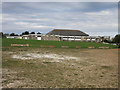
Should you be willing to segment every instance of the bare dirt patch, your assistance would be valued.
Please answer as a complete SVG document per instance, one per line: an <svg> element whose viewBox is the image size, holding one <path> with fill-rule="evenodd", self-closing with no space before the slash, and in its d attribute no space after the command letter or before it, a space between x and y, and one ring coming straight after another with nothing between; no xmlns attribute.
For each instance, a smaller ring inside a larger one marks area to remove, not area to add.
<svg viewBox="0 0 120 90"><path fill-rule="evenodd" d="M44 88L94 88L117 88L118 86L118 52L117 50L107 49L69 49L49 48L19 48L15 47L14 49L7 51L3 51L3 87L11 88L23 87Z"/></svg>
<svg viewBox="0 0 120 90"><path fill-rule="evenodd" d="M27 60L36 59L50 59L55 62L61 62L63 60L76 60L79 58L75 57L67 56L63 55L53 54L39 54L35 53L23 52L25 53L16 54L11 56L11 58L23 60Z"/></svg>

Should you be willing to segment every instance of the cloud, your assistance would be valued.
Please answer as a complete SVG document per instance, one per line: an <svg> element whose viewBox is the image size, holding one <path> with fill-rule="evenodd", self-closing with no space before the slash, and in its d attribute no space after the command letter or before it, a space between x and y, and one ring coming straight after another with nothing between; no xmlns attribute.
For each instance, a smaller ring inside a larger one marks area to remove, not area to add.
<svg viewBox="0 0 120 90"><path fill-rule="evenodd" d="M32 23L24 22L15 22L15 24L20 26L23 27L28 27L32 29L34 29L39 28L37 29L44 28L55 28L51 26L40 25L36 23Z"/></svg>
<svg viewBox="0 0 120 90"><path fill-rule="evenodd" d="M112 15L113 14L108 11L101 11L99 12L89 12L85 14L90 15L100 15L104 16L108 15Z"/></svg>
<svg viewBox="0 0 120 90"><path fill-rule="evenodd" d="M8 2L4 2L3 5L3 13L12 13L17 14L24 13L28 14L33 13L31 14L36 13L38 13L42 12L40 13L45 12L43 13L48 12L69 12L67 11L76 12L84 12L88 11L86 12L95 11L99 11L107 9L116 8L117 3L113 2L112 3L110 2L104 3L106 2L71 2L73 3L69 2L36 2L38 3L34 2L36 3L32 2L11 2L13 3Z"/></svg>
<svg viewBox="0 0 120 90"><path fill-rule="evenodd" d="M13 32L20 33L23 31L28 30L38 32L46 33L50 31L55 28L77 29L78 29L91 35L110 35L112 36L118 32L118 18L117 3L94 3L82 3L84 2L78 3L67 3L63 2L59 3L58 2L48 3L42 3L38 2L40 3L4 3L3 6L3 31L6 32Z"/></svg>
<svg viewBox="0 0 120 90"><path fill-rule="evenodd" d="M61 1L57 0L33 0L35 1L31 0L5 0L2 2L119 2L119 0L88 0L90 1L86 0L59 0Z"/></svg>

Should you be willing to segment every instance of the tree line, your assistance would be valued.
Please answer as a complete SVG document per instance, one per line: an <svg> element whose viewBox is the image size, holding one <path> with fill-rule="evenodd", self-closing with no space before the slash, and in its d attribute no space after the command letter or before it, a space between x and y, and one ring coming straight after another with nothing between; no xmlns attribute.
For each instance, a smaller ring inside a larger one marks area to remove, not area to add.
<svg viewBox="0 0 120 90"><path fill-rule="evenodd" d="M19 36L19 35L14 33L8 34L3 34L3 32L0 32L0 33L2 37L9 36ZM33 32L25 31L24 33L23 31L21 35L20 33L20 36L24 35L35 34L35 32ZM39 32L37 32L37 34L42 34Z"/></svg>

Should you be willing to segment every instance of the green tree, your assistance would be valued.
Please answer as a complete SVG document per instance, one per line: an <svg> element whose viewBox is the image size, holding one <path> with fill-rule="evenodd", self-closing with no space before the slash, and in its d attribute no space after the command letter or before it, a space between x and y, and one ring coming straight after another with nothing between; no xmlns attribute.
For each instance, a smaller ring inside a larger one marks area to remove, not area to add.
<svg viewBox="0 0 120 90"><path fill-rule="evenodd" d="M39 31L37 34L41 34Z"/></svg>
<svg viewBox="0 0 120 90"><path fill-rule="evenodd" d="M35 34L35 32L31 32L30 34Z"/></svg>
<svg viewBox="0 0 120 90"><path fill-rule="evenodd" d="M103 42L108 43L112 43L112 41L110 40L105 40L107 39L103 40Z"/></svg>
<svg viewBox="0 0 120 90"><path fill-rule="evenodd" d="M28 35L29 33L29 31L25 31L25 35Z"/></svg>
<svg viewBox="0 0 120 90"><path fill-rule="evenodd" d="M29 35L29 31L26 31L21 34L23 35Z"/></svg>
<svg viewBox="0 0 120 90"><path fill-rule="evenodd" d="M114 37L113 42L116 43L120 48L120 34L118 34Z"/></svg>
<svg viewBox="0 0 120 90"><path fill-rule="evenodd" d="M15 33L11 33L10 36L15 36Z"/></svg>

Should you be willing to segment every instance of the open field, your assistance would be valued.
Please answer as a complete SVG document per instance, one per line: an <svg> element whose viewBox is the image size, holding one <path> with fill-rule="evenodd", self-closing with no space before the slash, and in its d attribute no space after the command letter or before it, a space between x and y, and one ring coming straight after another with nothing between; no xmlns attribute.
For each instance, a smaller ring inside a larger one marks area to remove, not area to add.
<svg viewBox="0 0 120 90"><path fill-rule="evenodd" d="M35 41L31 42L31 46L33 42L36 44L36 48L28 47L8 47L12 41L12 39L10 40L6 40L9 42L5 43L9 45L5 45L4 40L3 42L3 46L4 44L2 55L3 53L2 67L3 65L3 73L2 77L3 81L2 85L5 87L10 88L10 87L14 88L23 87L27 87L32 88L30 87L39 88L89 88L117 88L118 84L118 50L116 49L72 49L52 48L37 48L37 42ZM21 42L23 43L27 43L31 41L27 40L25 41L27 42ZM15 42L20 43L19 40Z"/></svg>
<svg viewBox="0 0 120 90"><path fill-rule="evenodd" d="M12 43L13 44L29 44L31 48L32 47L38 48L36 47L38 47L39 49L40 45L51 45L57 47L55 48L60 48L62 46L69 46L69 48L75 48L76 46L80 46L82 48L88 48L90 46L94 46L96 48L100 47L104 47L117 48L117 46L113 45L99 43L93 42L75 42L61 41L46 41L40 40L42 41L36 40L25 40L21 39L23 40L19 39L7 39L3 38L2 41L3 48L4 47L10 47Z"/></svg>

